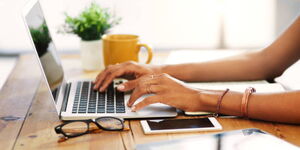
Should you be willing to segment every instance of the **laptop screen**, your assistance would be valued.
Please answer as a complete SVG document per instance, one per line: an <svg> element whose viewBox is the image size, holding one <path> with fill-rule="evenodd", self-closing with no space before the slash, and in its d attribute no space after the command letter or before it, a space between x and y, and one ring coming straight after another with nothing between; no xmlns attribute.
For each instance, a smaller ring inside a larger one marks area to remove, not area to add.
<svg viewBox="0 0 300 150"><path fill-rule="evenodd" d="M57 94L62 83L63 83L64 77L63 69L61 65L60 59L56 53L56 49L53 42L45 20L44 14L43 13L39 2L36 2L33 6L28 12L25 16L25 20L29 30L30 30L31 37L35 47L39 59L48 84L52 92L53 99L55 100L55 103L57 103Z"/></svg>

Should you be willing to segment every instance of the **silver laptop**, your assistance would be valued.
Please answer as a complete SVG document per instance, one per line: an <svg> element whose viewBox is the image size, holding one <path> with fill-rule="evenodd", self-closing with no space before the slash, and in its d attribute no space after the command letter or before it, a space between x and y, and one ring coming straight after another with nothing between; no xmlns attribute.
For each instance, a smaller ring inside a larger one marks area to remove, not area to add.
<svg viewBox="0 0 300 150"><path fill-rule="evenodd" d="M51 98L55 104L57 112L62 120L74 120L89 119L104 116L112 116L124 118L146 118L169 117L173 117L177 116L176 109L166 105L160 104L152 104L137 112L131 112L131 110L126 104L129 99L130 95L125 94L122 92L117 91L115 87L122 82L122 80L114 81L105 92L99 92L92 90L93 85L91 80L73 81L65 81L64 74L60 59L57 55L56 49L53 42L44 16L42 10L42 8L38 0L30 0L23 10L23 15L24 21L30 35L32 43L36 52L36 55L39 61L40 67L45 78L50 92L52 96ZM142 96L137 102L143 99Z"/></svg>

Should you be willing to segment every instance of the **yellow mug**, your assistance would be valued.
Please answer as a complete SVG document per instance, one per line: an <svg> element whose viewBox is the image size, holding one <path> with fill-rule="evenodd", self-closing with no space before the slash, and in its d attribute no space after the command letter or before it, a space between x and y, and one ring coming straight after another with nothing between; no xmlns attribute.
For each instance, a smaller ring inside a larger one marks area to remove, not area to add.
<svg viewBox="0 0 300 150"><path fill-rule="evenodd" d="M153 53L152 54L152 49L148 45L139 43L139 36L135 35L119 34L109 34L111 35L106 35L102 36L103 44L103 54L104 62L105 66L111 65L128 61L134 61L139 62L139 58L138 55L140 51L141 47L145 47L147 49L148 53L148 58L146 62L147 65L151 62Z"/></svg>

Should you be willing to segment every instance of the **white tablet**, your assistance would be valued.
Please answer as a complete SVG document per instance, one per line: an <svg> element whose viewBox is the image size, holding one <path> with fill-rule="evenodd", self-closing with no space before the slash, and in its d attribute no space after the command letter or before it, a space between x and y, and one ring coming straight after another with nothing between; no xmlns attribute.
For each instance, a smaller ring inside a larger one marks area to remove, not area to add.
<svg viewBox="0 0 300 150"><path fill-rule="evenodd" d="M218 149L227 150L269 150L267 149L276 150L300 150L297 146L287 142L266 132L262 131L258 129L244 129L242 130L238 130L226 132L215 134L204 134L196 136L181 138L173 140L169 140L150 143L142 144L138 144L135 149L138 150L175 150L180 149L197 150L201 149L202 150L214 150Z"/></svg>
<svg viewBox="0 0 300 150"><path fill-rule="evenodd" d="M145 120L141 120L141 124L145 134L167 133L187 132L203 131L218 130L222 130L222 127L216 119L212 117L208 117L210 118L203 118L183 119L165 119Z"/></svg>

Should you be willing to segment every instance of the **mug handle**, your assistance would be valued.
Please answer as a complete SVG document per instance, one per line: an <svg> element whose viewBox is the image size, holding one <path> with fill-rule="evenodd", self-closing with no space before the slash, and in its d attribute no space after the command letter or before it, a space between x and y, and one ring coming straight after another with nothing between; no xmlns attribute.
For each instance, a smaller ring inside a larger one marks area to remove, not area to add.
<svg viewBox="0 0 300 150"><path fill-rule="evenodd" d="M152 48L150 47L146 44L140 44L139 42L138 47L138 53L140 51L141 47L143 47L147 49L148 54L148 58L146 62L146 64L149 64L151 62L153 54L152 52Z"/></svg>

